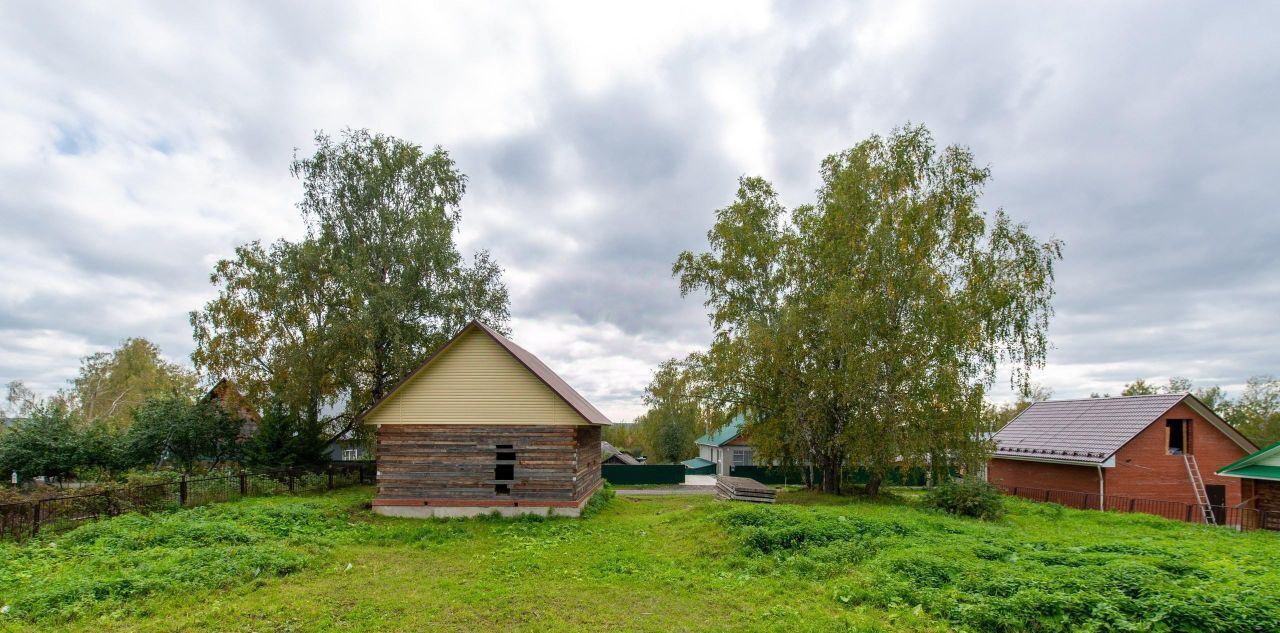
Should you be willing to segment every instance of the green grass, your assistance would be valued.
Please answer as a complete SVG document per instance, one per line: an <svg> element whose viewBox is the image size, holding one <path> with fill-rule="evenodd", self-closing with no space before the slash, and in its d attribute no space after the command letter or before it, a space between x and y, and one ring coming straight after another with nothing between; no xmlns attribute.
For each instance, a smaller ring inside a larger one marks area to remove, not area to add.
<svg viewBox="0 0 1280 633"><path fill-rule="evenodd" d="M371 491L357 488L324 496L262 498L150 516L124 516L21 545L0 544L0 621L2 630L149 631L473 631L687 631L1172 630L1269 631L1280 629L1279 535L1190 526L1143 515L1099 514L1011 499L1007 518L995 524L955 518L919 508L914 497L875 502L800 492L785 493L776 507L717 502L706 496L617 497L584 520L554 519L424 521L381 517L364 510Z"/></svg>

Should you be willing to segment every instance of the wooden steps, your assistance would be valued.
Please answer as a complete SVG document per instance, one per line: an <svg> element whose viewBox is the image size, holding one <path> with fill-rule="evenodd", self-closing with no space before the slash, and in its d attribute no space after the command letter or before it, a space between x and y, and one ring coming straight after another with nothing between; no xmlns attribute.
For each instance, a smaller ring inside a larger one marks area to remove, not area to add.
<svg viewBox="0 0 1280 633"><path fill-rule="evenodd" d="M717 497L721 499L761 503L774 503L776 498L776 490L770 487L748 478L725 476L716 476L716 483Z"/></svg>

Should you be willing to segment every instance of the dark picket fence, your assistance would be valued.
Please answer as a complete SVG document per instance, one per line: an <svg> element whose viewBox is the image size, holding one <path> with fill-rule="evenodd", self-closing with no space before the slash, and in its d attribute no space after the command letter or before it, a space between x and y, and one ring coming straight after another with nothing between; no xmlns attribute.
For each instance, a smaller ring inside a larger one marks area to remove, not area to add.
<svg viewBox="0 0 1280 633"><path fill-rule="evenodd" d="M639 465L605 464L601 467L601 477L613 485L673 484L680 484L684 482L686 467L682 464L647 464Z"/></svg>
<svg viewBox="0 0 1280 633"><path fill-rule="evenodd" d="M233 500L246 497L302 492L329 490L356 485L375 483L376 469L372 463L343 463L314 469L284 469L254 472L244 471L222 475L186 478L171 482L133 486L124 486L90 493L76 494L0 505L0 538L21 540L40 533L65 531L88 521L133 512L153 512Z"/></svg>
<svg viewBox="0 0 1280 633"><path fill-rule="evenodd" d="M1229 506L1211 506L1207 522L1205 514L1198 505L1181 502L1123 497L1119 496L1015 486L998 486L1007 494L1039 502L1053 503L1077 509L1150 514L1174 520L1193 523L1206 523L1244 530L1263 529L1280 530L1280 512L1268 512Z"/></svg>

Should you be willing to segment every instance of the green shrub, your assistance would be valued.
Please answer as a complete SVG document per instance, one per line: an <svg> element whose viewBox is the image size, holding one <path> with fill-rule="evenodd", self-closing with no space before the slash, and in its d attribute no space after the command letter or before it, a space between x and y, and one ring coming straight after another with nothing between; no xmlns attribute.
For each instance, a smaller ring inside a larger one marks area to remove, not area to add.
<svg viewBox="0 0 1280 633"><path fill-rule="evenodd" d="M997 520L1005 514L1004 498L999 489L984 481L976 479L966 479L958 482L950 481L942 484L930 490L924 495L923 502L924 506L940 509L951 514L988 520Z"/></svg>
<svg viewBox="0 0 1280 633"><path fill-rule="evenodd" d="M581 512L581 518L590 518L605 509L611 503L615 496L614 488L606 481L604 486L592 496L584 506Z"/></svg>

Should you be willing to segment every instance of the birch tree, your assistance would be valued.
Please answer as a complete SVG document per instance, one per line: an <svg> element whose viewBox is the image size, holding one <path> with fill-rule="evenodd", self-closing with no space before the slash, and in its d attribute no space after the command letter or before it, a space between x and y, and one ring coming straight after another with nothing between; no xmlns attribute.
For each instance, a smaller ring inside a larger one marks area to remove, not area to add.
<svg viewBox="0 0 1280 633"><path fill-rule="evenodd" d="M769 460L814 463L822 469L824 489L838 493L845 468L863 468L870 476L866 491L875 495L886 474L897 468L975 458L983 452L979 434L984 394L996 379L997 367L1009 367L1013 385L1028 391L1031 371L1042 365L1048 348L1047 329L1052 310L1054 264L1062 255L1059 240L1040 241L1002 211L986 211L977 204L990 170L976 164L970 151L956 145L939 151L924 126L906 126L883 138L877 135L823 161L817 201L787 211L767 180L743 178L735 201L717 214L706 253L681 253L673 268L683 293L704 292L714 334L710 349L696 360L703 368L703 396L729 415L734 410L747 413L749 431Z"/></svg>

